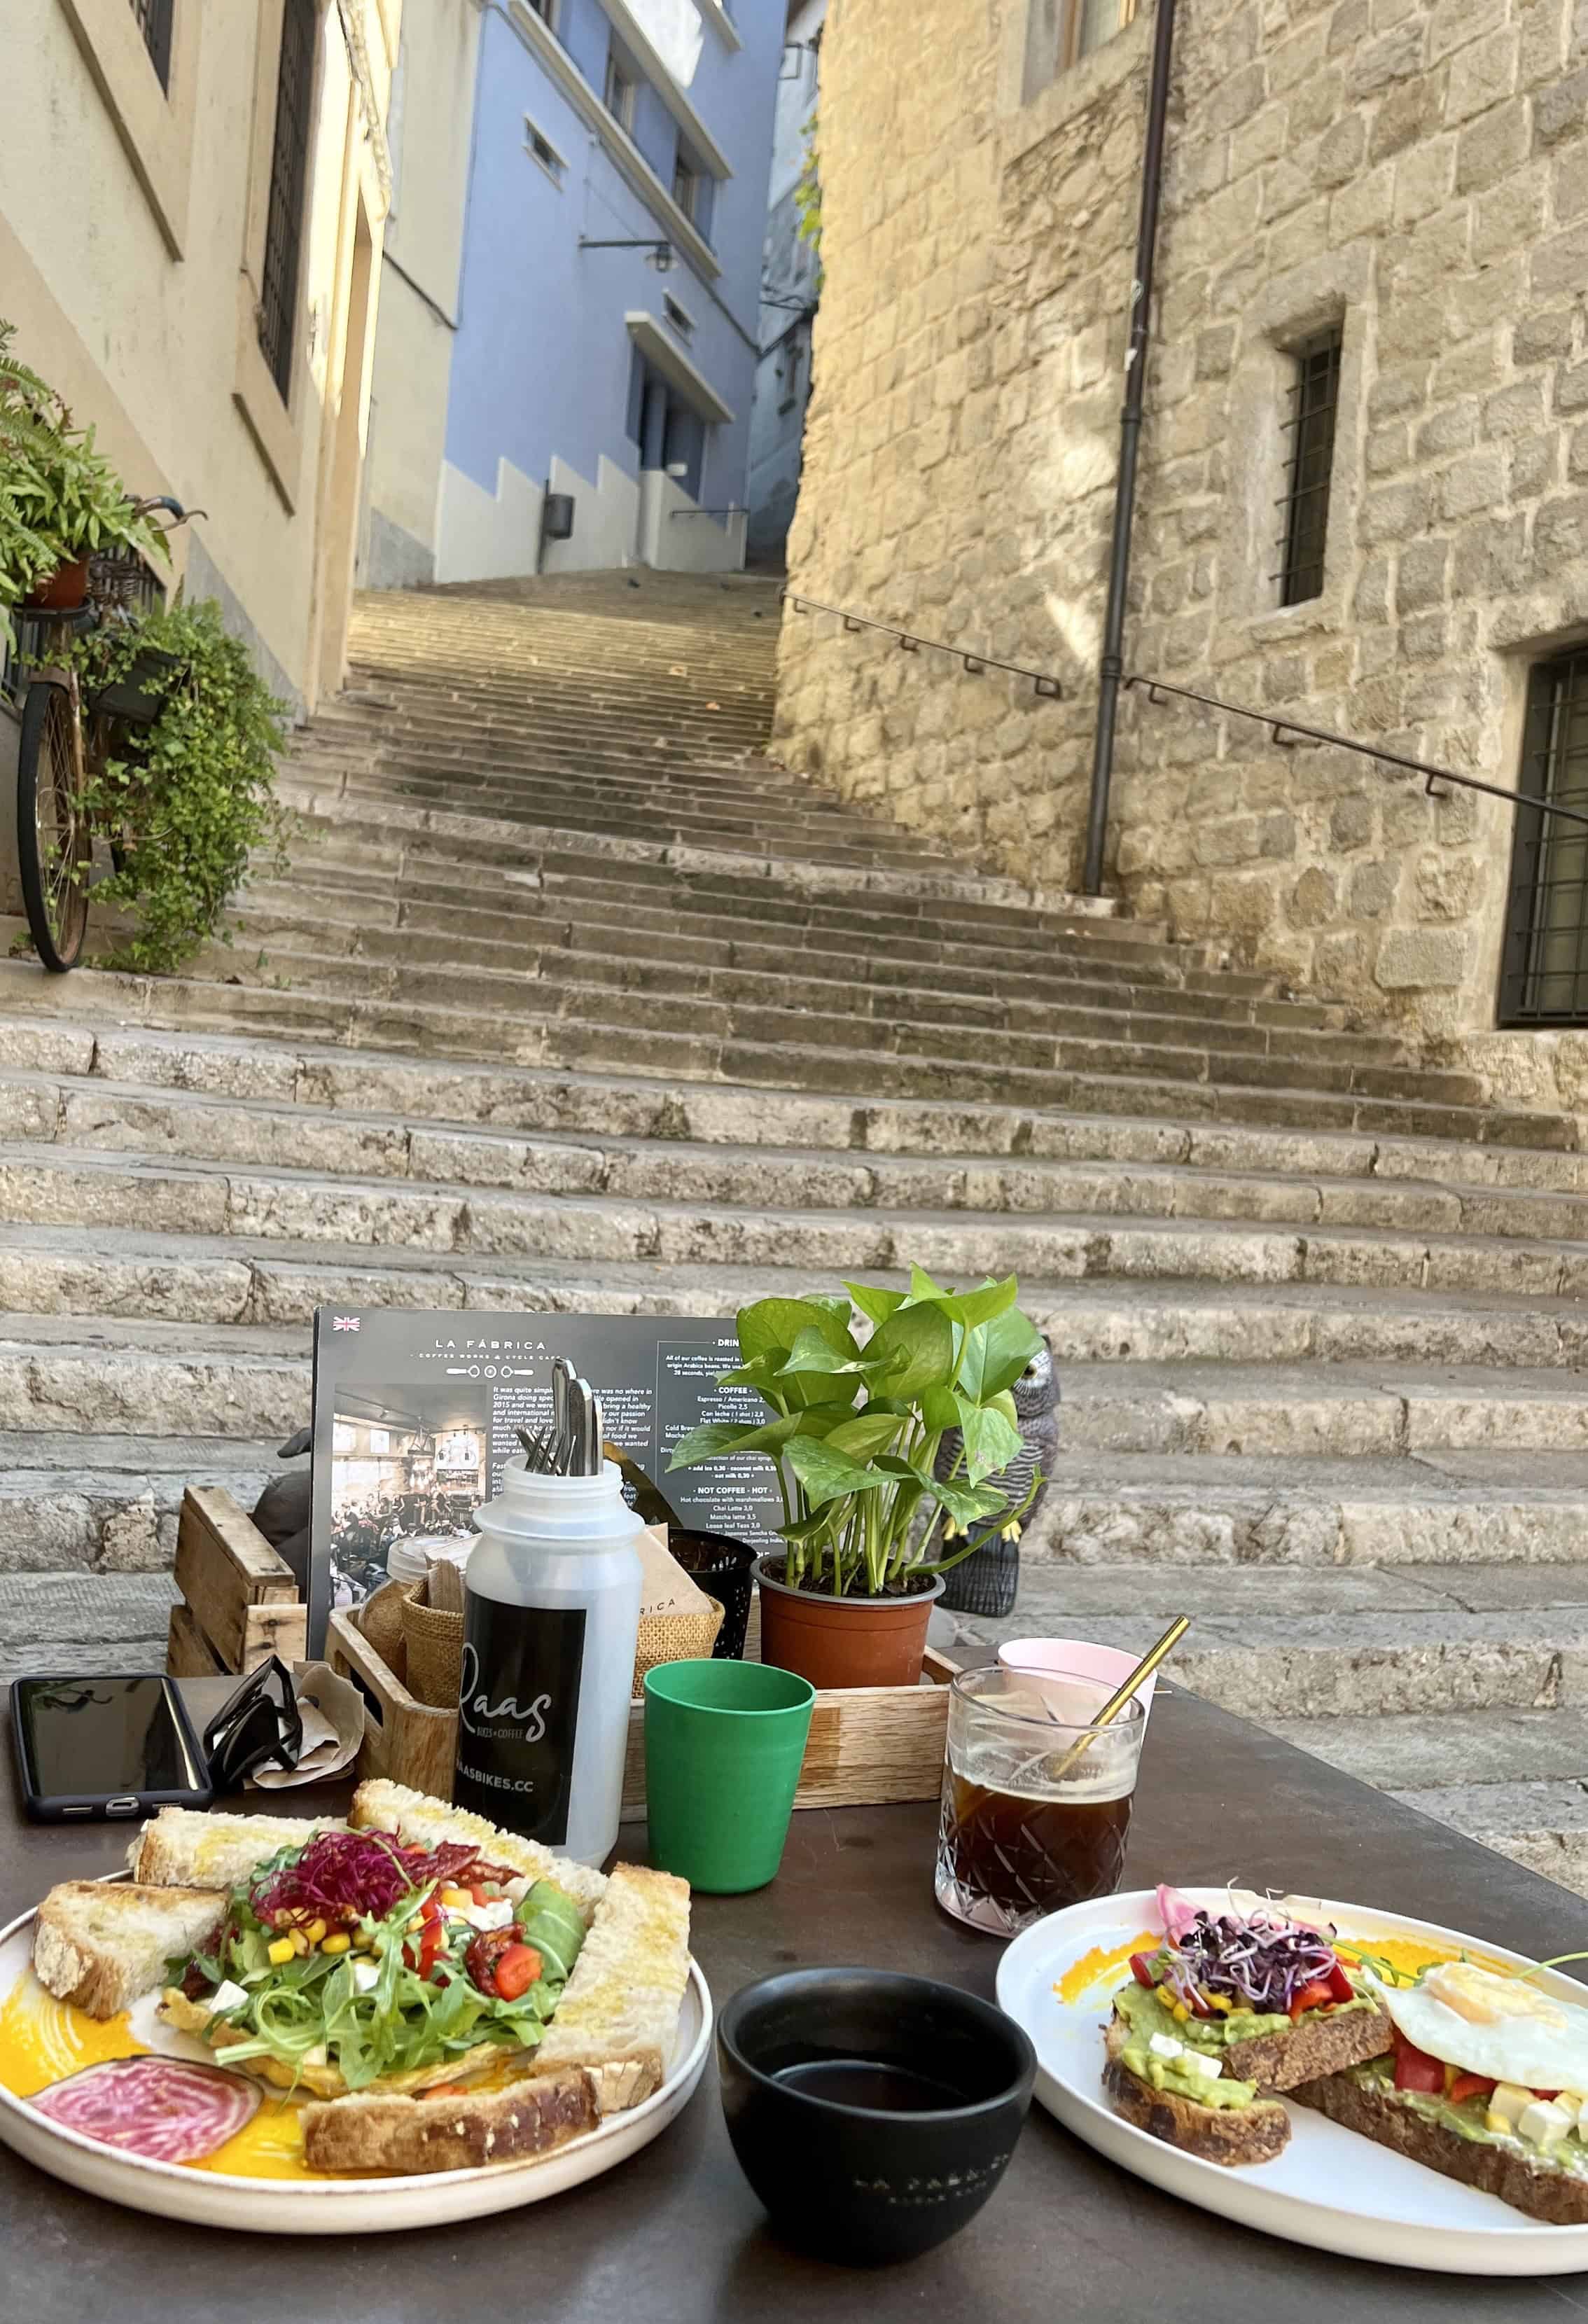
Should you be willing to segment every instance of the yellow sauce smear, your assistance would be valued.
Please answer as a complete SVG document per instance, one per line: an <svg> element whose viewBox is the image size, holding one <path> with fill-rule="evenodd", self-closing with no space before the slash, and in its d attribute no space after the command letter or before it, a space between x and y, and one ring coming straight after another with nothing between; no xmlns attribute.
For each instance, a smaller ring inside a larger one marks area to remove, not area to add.
<svg viewBox="0 0 1588 2324"><path fill-rule="evenodd" d="M1163 1941L1162 1933L1144 1931L1111 1950L1095 1947L1078 1959L1052 1988L1060 2002L1073 2006L1113 1992L1119 1985L1133 1953L1156 1950ZM1504 1975L1513 1973L1508 1964L1469 1948L1463 1954L1453 1947L1432 1944L1417 1939L1341 1938L1336 1950L1348 1966L1357 1966L1363 1952L1410 1977L1437 1963L1463 1958Z"/></svg>
<svg viewBox="0 0 1588 2324"><path fill-rule="evenodd" d="M125 2014L100 2022L47 1994L31 1973L21 1978L0 2009L0 2086L24 2098L86 2067L110 2060L148 2054L148 2046L134 2037ZM301 2181L319 2179L305 2163L296 2107L266 2095L250 2123L215 2153L188 2166L224 2175Z"/></svg>

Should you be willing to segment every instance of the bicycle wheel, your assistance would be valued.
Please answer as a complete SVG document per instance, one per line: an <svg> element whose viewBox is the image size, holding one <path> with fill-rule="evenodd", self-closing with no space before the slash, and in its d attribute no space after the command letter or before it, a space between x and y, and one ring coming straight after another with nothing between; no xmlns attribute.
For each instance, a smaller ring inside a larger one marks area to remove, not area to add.
<svg viewBox="0 0 1588 2324"><path fill-rule="evenodd" d="M29 930L42 965L57 973L70 970L79 958L87 929L88 912L87 877L92 843L79 781L80 760L71 700L63 686L34 681L24 699L18 762L17 828L19 866Z"/></svg>

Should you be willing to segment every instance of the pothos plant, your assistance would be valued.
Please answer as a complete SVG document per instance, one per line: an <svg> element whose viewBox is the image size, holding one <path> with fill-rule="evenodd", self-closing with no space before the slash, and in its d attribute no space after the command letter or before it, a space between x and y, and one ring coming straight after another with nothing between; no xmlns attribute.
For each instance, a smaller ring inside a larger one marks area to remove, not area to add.
<svg viewBox="0 0 1588 2324"><path fill-rule="evenodd" d="M1022 1447L1011 1388L1044 1343L1034 1324L1018 1309L1015 1276L957 1295L916 1267L908 1293L853 1282L839 1295L765 1299L738 1311L740 1364L720 1384L753 1388L771 1416L762 1423L707 1423L687 1434L671 1455L669 1471L744 1452L764 1453L776 1468L783 1504L784 1581L792 1587L853 1598L897 1592L956 1564L1020 1518L1036 1496L1040 1476L1016 1507L992 1480ZM954 1554L930 1563L928 1545L938 1510L968 1537ZM946 1478L934 1473L943 1436L959 1430L961 1445ZM872 1326L863 1345L854 1328L856 1310Z"/></svg>
<svg viewBox="0 0 1588 2324"><path fill-rule="evenodd" d="M78 429L60 395L12 352L15 327L0 318L0 640L10 635L12 610L35 585L66 564L112 548L133 547L147 557L165 562L167 552L160 532L138 512L115 468L96 449L94 430Z"/></svg>
<svg viewBox="0 0 1588 2324"><path fill-rule="evenodd" d="M87 634L70 648L88 694L129 678L159 705L152 724L122 726L119 749L90 777L86 805L95 827L115 835L115 872L95 884L95 902L122 907L131 926L107 964L159 973L175 969L219 928L225 908L257 850L272 857L279 877L293 820L274 797L274 761L283 744L283 705L272 696L238 640L225 630L217 603L179 601L166 610Z"/></svg>

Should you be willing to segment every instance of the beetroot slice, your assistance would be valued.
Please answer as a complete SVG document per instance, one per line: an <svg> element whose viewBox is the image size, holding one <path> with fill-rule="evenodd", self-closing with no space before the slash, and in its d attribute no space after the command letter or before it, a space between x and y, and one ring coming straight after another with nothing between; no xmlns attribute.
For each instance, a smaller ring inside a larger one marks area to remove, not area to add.
<svg viewBox="0 0 1588 2324"><path fill-rule="evenodd" d="M230 2070L189 2061L151 2054L93 2064L39 2092L28 2102L51 2119L97 2142L147 2159L177 2163L199 2161L215 2153L247 2124L259 2106L262 2093L257 2084Z"/></svg>

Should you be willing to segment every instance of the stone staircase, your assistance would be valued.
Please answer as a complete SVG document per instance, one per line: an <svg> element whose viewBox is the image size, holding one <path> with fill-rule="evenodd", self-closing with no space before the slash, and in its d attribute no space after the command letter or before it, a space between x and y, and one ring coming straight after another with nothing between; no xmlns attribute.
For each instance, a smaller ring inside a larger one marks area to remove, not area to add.
<svg viewBox="0 0 1588 2324"><path fill-rule="evenodd" d="M222 1481L250 1500L309 1407L309 1322L316 1304L728 1313L749 1296L921 1263L953 1278L1014 1269L1063 1366L1063 1452L1010 1630L1072 1629L1135 1646L1183 1608L1196 1618L1178 1665L1189 1683L1588 1893L1588 1163L1569 1118L1489 1108L1467 1076L1426 1070L1400 1041L1103 911L973 872L766 762L778 600L767 584L615 575L362 600L350 689L298 738L286 784L305 821L291 878L254 884L235 936L175 980L0 969L0 1670L159 1655L175 1507L186 1480Z"/></svg>

